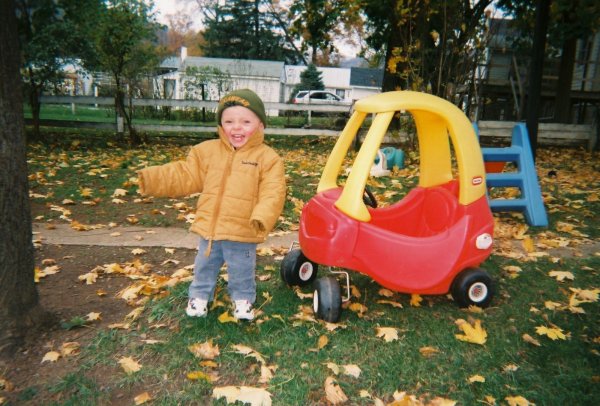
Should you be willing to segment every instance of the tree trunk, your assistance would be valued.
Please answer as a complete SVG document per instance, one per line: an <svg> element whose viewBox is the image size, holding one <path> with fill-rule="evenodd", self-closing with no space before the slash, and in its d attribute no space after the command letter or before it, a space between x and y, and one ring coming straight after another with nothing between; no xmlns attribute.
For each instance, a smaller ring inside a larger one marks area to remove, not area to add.
<svg viewBox="0 0 600 406"><path fill-rule="evenodd" d="M136 130L132 127L131 117L128 113L125 107L125 93L120 82L117 77L116 84L115 107L118 115L124 118L128 131L130 137L130 141L132 145L138 145L141 143L141 139L139 135Z"/></svg>
<svg viewBox="0 0 600 406"><path fill-rule="evenodd" d="M538 136L539 108L541 97L541 89L546 40L546 36L548 25L548 18L551 0L540 0L537 5L536 12L536 19L533 44L533 52L528 76L529 86L527 94L526 122L534 160L536 156Z"/></svg>
<svg viewBox="0 0 600 406"><path fill-rule="evenodd" d="M0 79L0 236L0 315L0 358L11 357L23 340L28 329L41 321L44 314L39 304L38 294L34 281L34 251L32 243L32 230L28 190L26 154L22 100L21 78L19 73L20 55L18 47L17 29L14 0L0 0Z"/></svg>
<svg viewBox="0 0 600 406"><path fill-rule="evenodd" d="M558 123L571 123L571 91L574 69L577 38L570 38L565 40L562 51L555 104L555 118Z"/></svg>

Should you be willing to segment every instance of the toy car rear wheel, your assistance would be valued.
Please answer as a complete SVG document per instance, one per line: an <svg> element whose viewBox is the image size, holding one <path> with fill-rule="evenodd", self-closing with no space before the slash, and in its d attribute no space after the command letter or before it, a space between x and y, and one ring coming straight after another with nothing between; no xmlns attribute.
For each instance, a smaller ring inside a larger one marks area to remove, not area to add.
<svg viewBox="0 0 600 406"><path fill-rule="evenodd" d="M341 312L341 290L339 282L333 277L324 277L319 279L315 282L315 286L313 300L313 309L317 318L333 323L337 322L339 320Z"/></svg>
<svg viewBox="0 0 600 406"><path fill-rule="evenodd" d="M456 303L461 307L467 307L473 305L484 308L489 305L494 294L494 289L493 280L486 271L478 268L469 268L458 274L453 283L451 289L452 296Z"/></svg>
<svg viewBox="0 0 600 406"><path fill-rule="evenodd" d="M317 275L318 269L318 264L311 261L304 255L300 249L294 249L288 252L281 263L280 274L285 283L290 286L305 286L313 282Z"/></svg>

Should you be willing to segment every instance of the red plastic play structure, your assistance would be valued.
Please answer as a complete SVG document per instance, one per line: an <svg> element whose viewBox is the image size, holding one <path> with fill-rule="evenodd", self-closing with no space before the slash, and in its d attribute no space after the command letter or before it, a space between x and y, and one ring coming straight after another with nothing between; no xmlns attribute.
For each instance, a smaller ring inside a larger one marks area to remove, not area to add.
<svg viewBox="0 0 600 406"><path fill-rule="evenodd" d="M493 295L492 278L478 266L490 255L492 249L493 219L485 192L485 169L477 138L470 122L459 109L447 101L428 94L407 91L384 93L357 101L354 112L334 148L325 167L315 196L304 206L300 221L299 239L300 249L291 249L282 262L281 276L290 285L303 285L314 281L319 264L356 271L368 275L382 286L399 292L425 294L445 294L449 292L460 306L477 305L483 307L488 305ZM378 208L374 196L363 197L370 168L393 115L402 109L413 114L419 139L420 161L419 185L392 206ZM315 281L314 308L317 316L328 321L338 321L341 309L341 292L337 278L329 276ZM337 179L341 166L358 128L368 114L376 114L344 187L338 186ZM452 168L452 144L458 170L457 178Z"/></svg>

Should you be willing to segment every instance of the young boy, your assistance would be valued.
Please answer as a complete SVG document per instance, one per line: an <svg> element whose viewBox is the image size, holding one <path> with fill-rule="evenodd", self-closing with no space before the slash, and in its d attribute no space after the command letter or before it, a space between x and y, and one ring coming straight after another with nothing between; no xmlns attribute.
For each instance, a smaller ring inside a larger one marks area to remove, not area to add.
<svg viewBox="0 0 600 406"><path fill-rule="evenodd" d="M218 139L206 141L192 147L185 161L179 161L143 169L138 173L140 194L161 197L178 197L200 192L195 219L190 230L200 235L199 249L194 266L194 278L189 288L189 299L186 312L190 317L204 317L208 310L208 304L213 298L219 271L223 263L227 263L228 277L228 290L235 307L234 316L239 319L253 320L254 316L252 305L256 299L255 265L257 243L263 242L275 224L283 208L286 190L283 161L275 151L263 143L266 124L266 114L262 100L252 90L242 89L227 94L220 100L217 111Z"/></svg>

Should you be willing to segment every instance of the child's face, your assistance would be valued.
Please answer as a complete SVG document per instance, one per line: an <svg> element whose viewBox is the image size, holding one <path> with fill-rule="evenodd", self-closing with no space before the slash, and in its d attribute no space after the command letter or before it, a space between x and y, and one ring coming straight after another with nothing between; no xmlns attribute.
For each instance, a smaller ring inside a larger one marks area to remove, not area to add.
<svg viewBox="0 0 600 406"><path fill-rule="evenodd" d="M239 148L245 145L253 134L259 129L264 129L264 126L262 122L254 112L249 109L242 106L234 106L224 109L221 118L221 125L229 141L234 148Z"/></svg>

